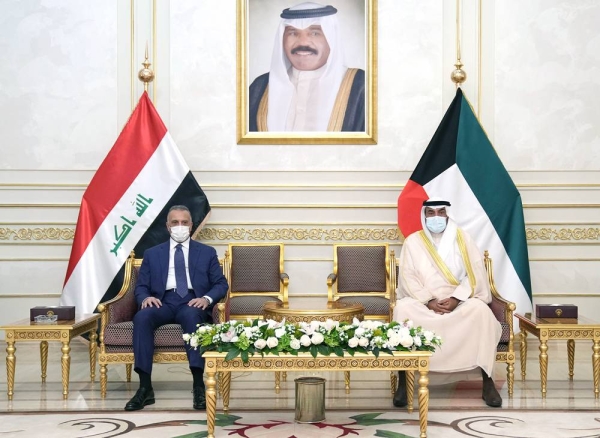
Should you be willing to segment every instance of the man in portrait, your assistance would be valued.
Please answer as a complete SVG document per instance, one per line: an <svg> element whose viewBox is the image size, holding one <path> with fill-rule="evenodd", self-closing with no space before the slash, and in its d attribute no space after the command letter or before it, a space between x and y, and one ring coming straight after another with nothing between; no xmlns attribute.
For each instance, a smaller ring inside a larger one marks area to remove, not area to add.
<svg viewBox="0 0 600 438"><path fill-rule="evenodd" d="M365 71L357 68L349 68L345 65L342 38L339 27L336 8L309 2L282 10L280 23L276 34L269 72L257 77L249 87L249 131L285 131L308 132L312 131L351 132L365 131Z"/></svg>

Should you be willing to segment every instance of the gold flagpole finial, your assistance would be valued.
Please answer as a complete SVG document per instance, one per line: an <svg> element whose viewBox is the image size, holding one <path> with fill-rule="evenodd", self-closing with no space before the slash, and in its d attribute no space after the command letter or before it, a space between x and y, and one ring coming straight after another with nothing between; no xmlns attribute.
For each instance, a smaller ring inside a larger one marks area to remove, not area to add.
<svg viewBox="0 0 600 438"><path fill-rule="evenodd" d="M457 60L455 64L455 70L451 74L451 80L458 86L467 80L467 76L466 72L462 69L463 65L461 61L460 38L461 27L460 26L461 17L460 10L460 0L456 0L456 42Z"/></svg>
<svg viewBox="0 0 600 438"><path fill-rule="evenodd" d="M140 81L144 82L144 90L148 92L148 84L154 80L154 72L149 68L151 64L148 59L148 43L146 43L145 54L145 61L141 64L145 67L139 71L138 76Z"/></svg>

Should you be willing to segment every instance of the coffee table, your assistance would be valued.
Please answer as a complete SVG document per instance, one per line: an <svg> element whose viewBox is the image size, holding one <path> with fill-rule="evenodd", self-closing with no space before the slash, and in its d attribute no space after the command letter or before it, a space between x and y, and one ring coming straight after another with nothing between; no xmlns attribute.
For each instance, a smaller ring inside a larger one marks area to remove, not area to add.
<svg viewBox="0 0 600 438"><path fill-rule="evenodd" d="M92 383L95 379L97 325L100 314L84 314L76 316L74 320L59 320L54 323L36 323L27 319L20 320L0 327L6 333L7 353L6 361L7 371L7 393L9 401L13 399L14 391L14 381L16 369L16 342L40 342L41 370L42 383L46 381L46 377L48 354L48 341L58 341L62 343L62 354L61 361L63 392L63 399L68 397L70 366L70 341L75 337L86 333L90 334L89 348L90 368L90 376Z"/></svg>
<svg viewBox="0 0 600 438"><path fill-rule="evenodd" d="M217 372L222 378L220 383L223 397L223 412L228 413L229 407L231 380L231 372L264 371L272 371L276 369L283 371L380 371L384 370L392 372L403 370L413 373L418 370L420 375L418 380L419 388L418 393L420 432L419 438L427 438L427 421L429 394L428 386L429 380L428 375L431 352L422 351L408 352L395 352L391 354L380 354L378 358L371 353L355 353L353 357L347 353L342 356L324 356L319 354L314 358L310 353L300 352L297 356L286 353L277 356L269 355L264 356L256 355L250 357L246 364L238 357L229 361L225 360L227 353L209 351L202 354L205 360L206 408L208 438L214 438L214 433L216 409L216 396ZM413 400L413 391L407 391L408 400L408 413L412 412Z"/></svg>
<svg viewBox="0 0 600 438"><path fill-rule="evenodd" d="M522 380L525 380L526 372L527 342L527 333L531 333L540 340L539 355L542 397L546 398L547 388L548 348L547 344L548 340L555 339L567 340L569 375L570 380L573 380L575 340L593 340L592 355L594 390L596 400L600 395L599 385L600 381L600 323L584 316L576 318L540 318L528 313L524 314L514 313L519 322L521 342L520 347L521 372Z"/></svg>
<svg viewBox="0 0 600 438"><path fill-rule="evenodd" d="M263 305L263 318L281 322L284 320L289 323L295 323L317 321L324 322L329 319L335 321L351 323L355 317L361 322L364 318L364 308L362 304L358 303L333 302L330 307L325 309L291 309L283 306L281 302L268 301ZM276 393L280 393L280 386L282 378L285 382L287 375L284 370L282 375L280 371L275 371L275 389ZM350 372L345 370L344 375L346 393L350 393ZM391 384L396 384L394 379Z"/></svg>

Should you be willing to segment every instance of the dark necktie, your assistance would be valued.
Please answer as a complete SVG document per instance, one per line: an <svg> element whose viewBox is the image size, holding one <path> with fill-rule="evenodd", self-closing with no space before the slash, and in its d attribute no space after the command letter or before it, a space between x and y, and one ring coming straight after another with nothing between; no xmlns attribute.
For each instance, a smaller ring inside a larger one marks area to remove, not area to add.
<svg viewBox="0 0 600 438"><path fill-rule="evenodd" d="M186 271L185 262L184 256L181 244L177 244L174 256L174 262L176 285L176 290L179 296L183 298L188 294L188 288Z"/></svg>

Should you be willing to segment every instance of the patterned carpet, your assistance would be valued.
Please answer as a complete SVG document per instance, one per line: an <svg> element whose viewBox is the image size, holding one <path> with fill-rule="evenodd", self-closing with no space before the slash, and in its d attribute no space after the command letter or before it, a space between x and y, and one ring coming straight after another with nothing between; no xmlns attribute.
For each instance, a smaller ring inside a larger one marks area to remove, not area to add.
<svg viewBox="0 0 600 438"><path fill-rule="evenodd" d="M100 438L123 436L128 438L143 437L202 438L207 436L205 413L160 411L126 413L122 411L104 412L83 412L5 413L0 416L0 438L44 437L79 438L91 437ZM328 410L325 421L313 424L294 423L294 411L238 412L229 415L217 414L215 437L251 438L258 437L288 438L356 437L417 438L419 434L418 413L392 412L359 412ZM584 438L600 437L600 414L597 410L583 411L554 411L546 410L534 411L489 409L485 410L430 410L428 420L428 438L474 437L487 438Z"/></svg>

